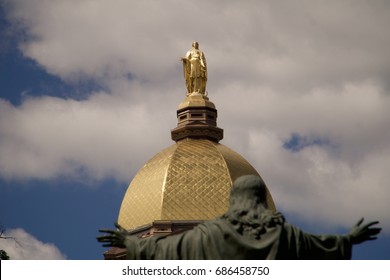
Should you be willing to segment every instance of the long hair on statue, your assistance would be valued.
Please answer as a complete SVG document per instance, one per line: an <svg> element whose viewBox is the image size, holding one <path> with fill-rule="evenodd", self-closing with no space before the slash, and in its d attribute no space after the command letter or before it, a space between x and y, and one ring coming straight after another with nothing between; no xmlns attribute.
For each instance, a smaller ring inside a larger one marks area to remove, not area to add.
<svg viewBox="0 0 390 280"><path fill-rule="evenodd" d="M251 175L245 175L236 179L231 190L230 199L230 205L228 211L221 217L228 220L234 227L238 233L252 239L260 239L261 235L266 232L267 228L272 228L279 224L283 224L285 220L284 216L280 213L267 209L266 196L266 187L264 181L259 176Z"/></svg>

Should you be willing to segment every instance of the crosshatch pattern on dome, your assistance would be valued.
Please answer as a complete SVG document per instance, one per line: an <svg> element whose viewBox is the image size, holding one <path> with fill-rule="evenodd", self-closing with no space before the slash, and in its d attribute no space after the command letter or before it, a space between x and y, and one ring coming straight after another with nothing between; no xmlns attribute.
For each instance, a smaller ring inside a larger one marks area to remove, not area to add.
<svg viewBox="0 0 390 280"><path fill-rule="evenodd" d="M213 218L221 214L227 210L229 195L232 182L231 181L230 175L222 154L216 148L217 143L207 140L189 140L178 143L179 146L172 159L168 172L165 187L162 217L164 219L185 220L204 220Z"/></svg>
<svg viewBox="0 0 390 280"><path fill-rule="evenodd" d="M122 202L118 219L118 223L127 229L131 229L143 225L148 224L161 217L161 209L163 185L171 157L173 153L176 149L176 145L172 145L159 153L146 163L138 172L129 186Z"/></svg>
<svg viewBox="0 0 390 280"><path fill-rule="evenodd" d="M222 215L228 208L230 191L233 181L241 175L250 174L259 175L256 171L242 156L225 146L209 140L201 139L185 139L163 150L146 163L135 176L128 189L123 200L118 219L118 223L128 229L133 229L143 225L149 224L156 220L207 220ZM267 200L269 208L275 209L272 199L267 189Z"/></svg>

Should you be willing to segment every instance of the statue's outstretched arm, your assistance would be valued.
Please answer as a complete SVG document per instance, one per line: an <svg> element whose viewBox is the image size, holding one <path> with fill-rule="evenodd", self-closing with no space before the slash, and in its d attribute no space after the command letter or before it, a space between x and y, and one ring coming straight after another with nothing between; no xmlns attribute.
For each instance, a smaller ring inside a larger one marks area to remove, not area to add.
<svg viewBox="0 0 390 280"><path fill-rule="evenodd" d="M117 223L115 223L115 228L116 226L117 230L103 229L99 230L99 232L106 233L106 235L101 236L97 237L98 242L100 242L105 243L101 246L108 247L115 247L126 248L125 243L126 237L128 233L124 228Z"/></svg>
<svg viewBox="0 0 390 280"><path fill-rule="evenodd" d="M362 225L364 218L361 218L357 223L351 230L349 234L351 241L352 244L359 244L366 241L370 240L374 240L377 239L377 235L381 232L381 228L377 227L372 227L372 226L377 224L380 222L376 221L370 222L364 225Z"/></svg>

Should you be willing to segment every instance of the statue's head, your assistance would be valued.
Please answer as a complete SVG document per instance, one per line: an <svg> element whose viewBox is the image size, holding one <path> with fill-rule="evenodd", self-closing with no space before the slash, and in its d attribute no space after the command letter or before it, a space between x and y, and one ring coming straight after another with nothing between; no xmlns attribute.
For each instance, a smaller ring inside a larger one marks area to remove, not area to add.
<svg viewBox="0 0 390 280"><path fill-rule="evenodd" d="M230 201L231 204L235 204L239 202L248 201L253 201L253 203L266 205L266 187L264 182L259 176L253 175L245 175L236 179L231 190Z"/></svg>
<svg viewBox="0 0 390 280"><path fill-rule="evenodd" d="M266 187L264 182L259 176L251 175L245 175L240 177L235 181L231 190L230 201L230 205L228 210L222 217L228 220L238 233L254 239L260 239L260 236L265 232L267 228L275 227L276 225L284 223L284 219L283 214L267 209L266 196Z"/></svg>
<svg viewBox="0 0 390 280"><path fill-rule="evenodd" d="M192 47L194 47L196 49L200 48L199 47L199 43L195 41L192 43Z"/></svg>

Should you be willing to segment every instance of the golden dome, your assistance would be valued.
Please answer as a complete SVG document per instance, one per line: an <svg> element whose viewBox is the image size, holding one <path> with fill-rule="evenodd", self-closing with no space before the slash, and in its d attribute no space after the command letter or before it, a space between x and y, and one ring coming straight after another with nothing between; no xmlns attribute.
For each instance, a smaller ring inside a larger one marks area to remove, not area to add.
<svg viewBox="0 0 390 280"><path fill-rule="evenodd" d="M146 163L138 172L129 186L122 202L117 223L127 229L131 229L151 223L156 220L209 220L226 213L229 203L230 190L235 179L242 175L253 174L260 176L257 172L242 156L225 146L212 140L186 138L161 151ZM276 209L270 193L267 189L267 202L269 208Z"/></svg>
<svg viewBox="0 0 390 280"><path fill-rule="evenodd" d="M202 61L194 61L188 57L182 58L184 75L187 91L186 97L177 110L177 127L171 130L171 137L176 143L157 154L142 167L131 182L123 199L118 218L118 223L123 227L129 230L142 226L149 225L157 220L182 221L195 221L212 219L225 213L229 207L230 190L235 179L243 175L260 175L242 156L218 142L223 138L223 129L217 127L217 109L207 96L206 86L207 76L207 68L205 58L201 51L201 56L196 57ZM268 208L276 209L271 196L267 188L266 200ZM190 56L192 52L200 53L196 46L186 54ZM193 72L191 67L195 67L197 72Z"/></svg>

